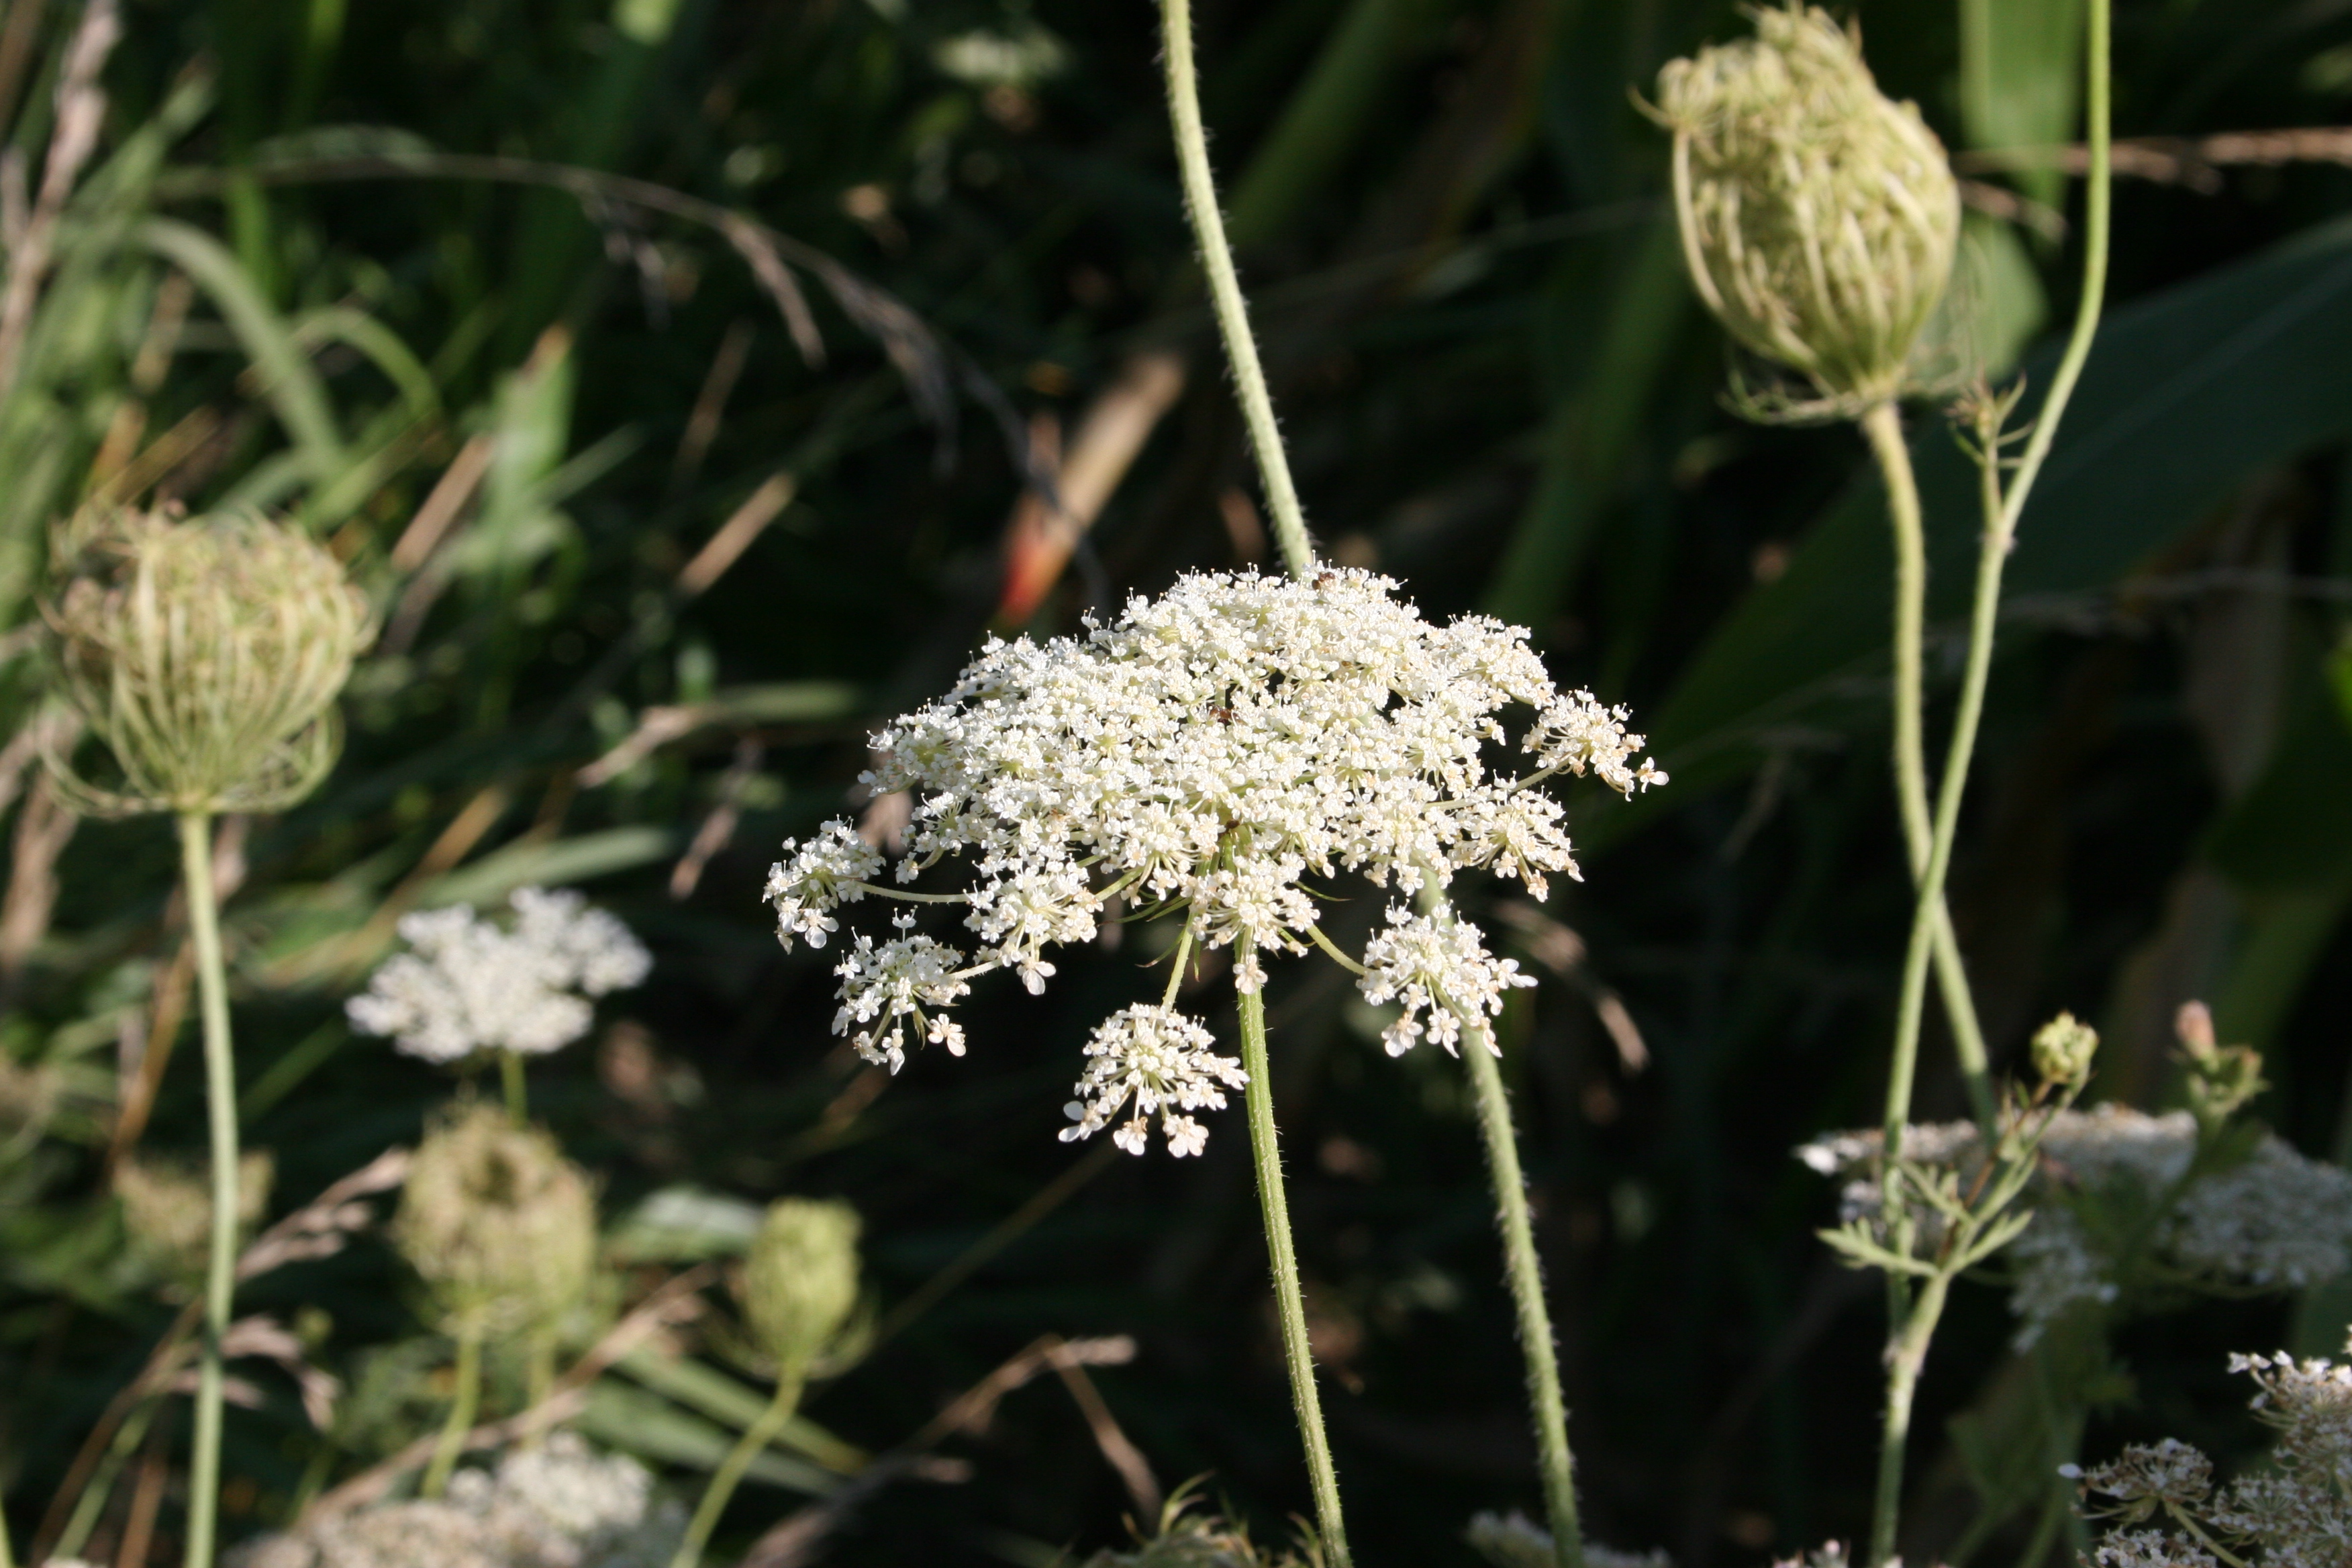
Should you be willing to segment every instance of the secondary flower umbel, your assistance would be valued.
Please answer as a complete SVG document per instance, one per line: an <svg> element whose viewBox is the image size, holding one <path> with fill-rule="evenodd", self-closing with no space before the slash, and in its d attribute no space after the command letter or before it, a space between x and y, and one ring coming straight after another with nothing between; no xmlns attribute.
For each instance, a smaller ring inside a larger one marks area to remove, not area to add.
<svg viewBox="0 0 2352 1568"><path fill-rule="evenodd" d="M593 1019L590 998L639 984L650 969L651 958L622 921L608 912L589 907L578 892L523 888L510 895L511 929L463 906L411 913L401 920L397 930L410 949L380 965L368 990L347 1003L349 1021L362 1033L394 1037L397 1049L433 1062L455 1062L479 1049L543 1055L584 1035Z"/></svg>
<svg viewBox="0 0 2352 1568"><path fill-rule="evenodd" d="M1176 969L1197 945L1235 948L1235 984L1251 992L1263 984L1262 952L1318 944L1363 976L1367 994L1407 1002L1392 1051L1428 1033L1449 1046L1519 981L1445 905L1417 916L1400 905L1359 964L1319 930L1306 880L1355 872L1408 897L1474 868L1520 879L1540 899L1552 874L1578 875L1560 804L1540 786L1559 774L1593 774L1622 794L1665 781L1625 729L1626 711L1554 687L1522 630L1480 616L1433 626L1398 595L1392 579L1333 568L1302 583L1244 573L1186 575L1160 599L1132 598L1116 622L1045 644L992 642L948 695L876 734L871 788L912 796L900 885L950 857L969 858L972 879L958 892L900 892L876 883L884 858L841 821L785 849L766 887L784 944L825 942L841 906L871 896L960 904L977 943L971 953L919 936L858 944L838 968L844 982L836 1026L869 1060L900 1066L906 1024L960 1051L961 1034L939 1016L979 973L1009 967L1035 993L1055 972L1048 947L1091 939L1109 899L1184 916ZM1174 984L1159 1009L1131 1009L1107 1024L1080 1093L1079 1137L1109 1123L1113 1063L1151 1039L1202 1053L1207 1033L1171 1012ZM1240 1081L1205 1068L1151 1095L1185 1110L1217 1104L1210 1080ZM1526 708L1517 733L1525 773L1495 769L1511 738L1497 715ZM1202 1134L1188 1116L1163 1123L1173 1147L1196 1150ZM1139 1152L1143 1137L1131 1119L1118 1142Z"/></svg>

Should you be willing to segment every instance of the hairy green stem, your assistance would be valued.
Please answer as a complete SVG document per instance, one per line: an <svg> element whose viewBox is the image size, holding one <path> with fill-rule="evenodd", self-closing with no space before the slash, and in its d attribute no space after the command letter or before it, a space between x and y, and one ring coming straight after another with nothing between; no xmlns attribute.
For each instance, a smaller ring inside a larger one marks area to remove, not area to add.
<svg viewBox="0 0 2352 1568"><path fill-rule="evenodd" d="M212 859L211 818L206 812L184 812L177 817L184 895L199 986L209 1127L212 1194L202 1348L194 1409L184 1558L187 1568L209 1568L214 1560L219 1485L223 1407L222 1340L230 1318L239 1202L239 1156L233 1051Z"/></svg>
<svg viewBox="0 0 2352 1568"><path fill-rule="evenodd" d="M499 1055L505 1107L510 1126L521 1130L528 1125L527 1088L524 1064L520 1053L501 1048Z"/></svg>
<svg viewBox="0 0 2352 1568"><path fill-rule="evenodd" d="M458 1334L453 1400L420 1487L421 1497L436 1500L443 1495L463 1449L465 1438L473 1426L478 1407L481 1383L482 1333L478 1328L469 1328Z"/></svg>
<svg viewBox="0 0 2352 1568"><path fill-rule="evenodd" d="M1897 1338L1890 1347L1881 1453L1876 1484L1869 1563L1874 1568L1888 1563L1895 1553L1906 1450L1916 1384L1948 1296L1950 1276L1939 1272L1923 1281Z"/></svg>
<svg viewBox="0 0 2352 1568"><path fill-rule="evenodd" d="M796 1409L803 1386L802 1376L788 1371L780 1378L769 1405L745 1431L711 1476L669 1568L698 1568L703 1550L727 1504L753 1459L781 1433Z"/></svg>
<svg viewBox="0 0 2352 1568"><path fill-rule="evenodd" d="M1924 624L1927 570L1923 518L1916 481L1893 401L1874 405L1860 420L1886 488L1896 563L1894 621L1894 759L1900 816L1914 883L1925 874L1932 836L1924 738ZM1948 906L1940 897L1936 907L1933 955L1937 976L1972 1110L1980 1128L1990 1135L1996 1117L1987 1050Z"/></svg>
<svg viewBox="0 0 2352 1568"><path fill-rule="evenodd" d="M2074 329L2011 485L1984 529L1961 693L1937 799L1927 864L1920 880L1903 973L1886 1108L1885 1159L1896 1158L1907 1120L1930 949L1979 721L1996 630L2001 575L2019 520L2087 357L2103 305L2110 227L2110 0L2088 0L2087 11L2086 91L2090 161L2085 199L2084 279ZM1904 1371L1915 1340L1916 1361L1923 1362L1940 1307L1927 1315L1926 1289L1890 1355L1889 1392L1872 1540L1871 1568L1886 1563L1896 1537L1910 1394L1918 1368ZM2000 463L1998 441L1988 441L1980 458L1989 467ZM2000 490L1997 474L1987 487L1988 508Z"/></svg>
<svg viewBox="0 0 2352 1568"><path fill-rule="evenodd" d="M1546 1502L1559 1568L1583 1568L1584 1559L1557 1353L1507 1098L1498 1063L1487 1045L1488 1031L1475 1028L1463 1047L1475 1097L1477 1116L1498 1205L1497 1220L1527 1369L1528 1391L1533 1409Z"/></svg>
<svg viewBox="0 0 2352 1568"><path fill-rule="evenodd" d="M1275 1116L1262 991L1245 991L1238 994L1243 1062L1247 1077L1244 1097L1259 1194L1296 1417L1306 1449L1318 1522L1328 1568L1349 1568L1351 1559L1342 1519L1337 1480L1322 1418L1285 1191Z"/></svg>
<svg viewBox="0 0 2352 1568"><path fill-rule="evenodd" d="M1240 403L1260 470L1274 531L1291 574L1303 577L1313 568L1315 556L1293 481L1227 240L1209 160L1192 53L1190 0L1161 0L1164 34L1163 62L1181 180Z"/></svg>

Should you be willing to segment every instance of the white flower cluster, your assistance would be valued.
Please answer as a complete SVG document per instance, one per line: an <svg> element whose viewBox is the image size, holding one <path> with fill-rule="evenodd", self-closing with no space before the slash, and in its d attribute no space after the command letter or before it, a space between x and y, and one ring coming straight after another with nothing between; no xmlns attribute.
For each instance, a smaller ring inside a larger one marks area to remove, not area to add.
<svg viewBox="0 0 2352 1568"><path fill-rule="evenodd" d="M511 927L462 906L408 914L397 927L409 950L390 957L377 969L367 991L350 999L345 1009L353 1027L365 1034L392 1037L400 1051L436 1062L452 1062L480 1049L537 1054L553 1051L585 1034L593 1018L589 998L638 984L650 970L651 957L623 923L608 912L589 907L576 891L523 888L510 895Z"/></svg>
<svg viewBox="0 0 2352 1568"><path fill-rule="evenodd" d="M2056 1114L2042 1143L2043 1173L2029 1192L2036 1217L2008 1250L2015 1272L2011 1305L2021 1322L2020 1343L2031 1344L2053 1320L2077 1303L2114 1301L2128 1269L2156 1265L2178 1279L2281 1289L2300 1288L2352 1268L2352 1173L2301 1155L2274 1135L2264 1134L2245 1158L2192 1176L2199 1129L2187 1110L2155 1117L2115 1103ZM1879 1145L1876 1134L1840 1133L1800 1148L1798 1156L1822 1173L1854 1174L1843 1194L1845 1218L1877 1212L1879 1187L1870 1173ZM1977 1130L1971 1122L1910 1128L1902 1152L1911 1161L1970 1169L1979 1157ZM2105 1238L2117 1227L2085 1222L2085 1215L2104 1207L2129 1216L2158 1204L2167 1206L2142 1232L2147 1256L2134 1260L2112 1257Z"/></svg>
<svg viewBox="0 0 2352 1568"><path fill-rule="evenodd" d="M1305 879L1355 873L1410 894L1475 868L1521 880L1540 899L1552 874L1578 875L1560 804L1541 786L1559 774L1594 775L1622 794L1664 782L1620 710L1554 687L1521 630L1482 616L1431 625L1379 574L1333 568L1304 583L1248 574L1186 575L1160 599L1132 598L1116 622L1046 644L992 642L947 696L877 733L868 786L912 798L900 885L951 857L967 861L972 879L961 892L897 893L875 883L883 858L845 822L830 823L807 843L788 842L766 885L783 943L824 942L841 905L877 895L961 904L976 952L901 938L845 962L840 1033L859 1026L858 1049L896 1069L904 1057L896 1023L953 999L953 984L1009 967L1035 993L1054 972L1046 948L1091 939L1108 899L1184 913L1186 942L1235 949L1235 984L1247 992L1263 984L1262 952L1323 941ZM1472 926L1440 928L1392 912L1391 930L1375 938L1368 985L1423 1011L1488 1012L1513 973L1486 955ZM1489 753L1509 741L1497 714L1528 710L1519 749L1533 761L1524 774L1494 772ZM1459 1024L1433 1018L1426 1031L1451 1046ZM928 1037L961 1043L923 1014Z"/></svg>
<svg viewBox="0 0 2352 1568"><path fill-rule="evenodd" d="M1132 1099L1135 1113L1113 1133L1114 1144L1134 1155L1145 1152L1148 1116L1158 1110L1171 1153L1178 1157L1199 1154L1207 1133L1187 1112L1202 1109L1223 1110L1227 1103L1218 1083L1239 1089L1248 1081L1238 1059L1213 1054L1213 1037L1204 1026L1165 1006L1131 1005L1098 1025L1085 1048L1087 1063L1066 1112L1075 1124L1061 1132L1062 1142L1091 1137Z"/></svg>
<svg viewBox="0 0 2352 1568"><path fill-rule="evenodd" d="M2280 1568L2315 1568L2344 1563L2352 1552L2352 1366L2320 1359L2298 1361L2282 1352L2275 1355L2231 1355L2231 1371L2251 1374L2258 1387L2251 1406L2278 1435L2266 1468L2216 1488L2210 1461L2198 1449L2174 1439L2126 1447L2119 1457L2080 1476L2085 1512L2116 1520L2093 1555L2098 1568L2211 1568L2217 1540L2238 1549L2231 1562L2250 1561L2258 1549L2261 1562ZM2186 1534L2162 1526L2182 1525Z"/></svg>
<svg viewBox="0 0 2352 1568"><path fill-rule="evenodd" d="M1514 960L1496 960L1486 951L1479 928L1445 912L1434 920L1392 905L1387 912L1388 929L1371 936L1363 952L1366 972L1358 984L1362 995L1374 1005L1401 1000L1402 1012L1381 1033L1389 1055L1401 1056L1425 1036L1455 1055L1463 1026L1500 1015L1506 990L1537 984ZM1499 1056L1490 1033L1484 1035L1487 1049Z"/></svg>
<svg viewBox="0 0 2352 1568"><path fill-rule="evenodd" d="M965 1054L962 1026L937 1012L969 992L969 984L955 968L961 954L929 937L902 935L877 946L870 937L859 932L834 973L842 977L841 1002L834 1025L835 1034L847 1034L852 1025L860 1026L853 1043L862 1056L896 1072L904 1065L905 1030L910 1022L929 1042L944 1045L952 1056ZM902 932L912 925L911 920L902 918L897 924Z"/></svg>
<svg viewBox="0 0 2352 1568"><path fill-rule="evenodd" d="M224 1555L225 1568L663 1568L684 1536L685 1514L677 1502L658 1492L646 1467L624 1456L598 1456L574 1435L559 1431L533 1449L509 1451L493 1471L465 1469L453 1476L443 1501L405 1500L322 1520L294 1531L260 1537Z"/></svg>
<svg viewBox="0 0 2352 1568"><path fill-rule="evenodd" d="M1472 1518L1465 1540L1495 1568L1552 1568L1558 1559L1551 1531L1515 1510L1507 1515L1484 1510ZM1581 1548L1586 1568L1674 1568L1671 1557L1662 1550L1633 1553L1586 1540Z"/></svg>

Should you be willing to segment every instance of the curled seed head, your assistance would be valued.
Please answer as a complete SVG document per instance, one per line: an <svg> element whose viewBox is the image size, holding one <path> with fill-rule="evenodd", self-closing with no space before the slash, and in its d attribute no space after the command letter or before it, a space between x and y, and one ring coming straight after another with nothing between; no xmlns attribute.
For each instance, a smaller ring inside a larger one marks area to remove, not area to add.
<svg viewBox="0 0 2352 1568"><path fill-rule="evenodd" d="M1654 116L1674 133L1675 206L1689 269L1701 297L1742 347L1807 375L1833 405L1859 407L1895 395L1903 386L1906 363L1949 280L1959 227L1958 188L1941 145L1911 102L1895 102L1880 93L1853 37L1821 10L1793 3L1753 13L1757 36L1670 62L1661 70Z"/></svg>
<svg viewBox="0 0 2352 1568"><path fill-rule="evenodd" d="M341 743L334 703L371 629L367 605L330 551L291 528L244 514L175 520L159 512L120 511L84 519L62 563L62 585L46 610L57 682L113 757L120 780L103 787L81 779L59 748L47 760L79 807L110 816L157 811L265 811L281 809L308 795L331 766Z"/></svg>
<svg viewBox="0 0 2352 1568"><path fill-rule="evenodd" d="M499 1110L478 1102L455 1108L419 1144L392 1232L395 1246L425 1283L444 1330L455 1335L544 1331L559 1322L586 1293L598 1245L595 1204L589 1180L541 1130L511 1127Z"/></svg>
<svg viewBox="0 0 2352 1568"><path fill-rule="evenodd" d="M126 1158L114 1171L113 1186L134 1255L175 1290L187 1289L203 1276L206 1259L213 1207L209 1174L199 1167L166 1158ZM274 1160L267 1151L247 1151L238 1161L236 1215L240 1236L249 1234L266 1211L274 1182Z"/></svg>
<svg viewBox="0 0 2352 1568"><path fill-rule="evenodd" d="M2031 1042L2032 1059L2038 1075L2053 1085L2077 1085L2087 1079L2099 1042L2098 1033L2093 1027L2077 1020L2070 1012L2063 1012L2034 1033Z"/></svg>
<svg viewBox="0 0 2352 1568"><path fill-rule="evenodd" d="M860 1218L850 1205L840 1201L784 1198L772 1205L751 1246L740 1282L745 1310L761 1348L790 1375L796 1375L834 1347L855 1306L858 1293Z"/></svg>

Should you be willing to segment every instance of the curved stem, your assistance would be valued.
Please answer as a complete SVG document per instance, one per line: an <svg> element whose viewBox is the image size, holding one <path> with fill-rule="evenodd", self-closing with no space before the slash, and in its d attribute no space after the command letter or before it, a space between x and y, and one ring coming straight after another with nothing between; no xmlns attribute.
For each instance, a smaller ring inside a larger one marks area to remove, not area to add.
<svg viewBox="0 0 2352 1568"><path fill-rule="evenodd" d="M1189 919L1180 936L1180 941L1171 961L1170 976L1163 995L1161 1005L1163 1010L1172 1009L1182 983L1193 942L1192 930Z"/></svg>
<svg viewBox="0 0 2352 1568"><path fill-rule="evenodd" d="M1290 573L1301 578L1313 569L1316 558L1293 483L1224 230L1208 157L1206 137L1198 98L1188 0L1161 0L1164 32L1163 63L1181 184L1241 406L1258 463L1275 532Z"/></svg>
<svg viewBox="0 0 2352 1568"><path fill-rule="evenodd" d="M1462 1054L1468 1064L1490 1173L1498 1202L1497 1223L1527 1367L1547 1506L1558 1568L1583 1568L1584 1561L1557 1353L1506 1089L1484 1026L1474 1030Z"/></svg>
<svg viewBox="0 0 2352 1568"><path fill-rule="evenodd" d="M472 1428L478 1407L481 1378L482 1332L477 1328L468 1328L458 1335L453 1401L420 1487L420 1495L428 1500L441 1498L461 1454L466 1436Z"/></svg>
<svg viewBox="0 0 2352 1568"><path fill-rule="evenodd" d="M187 1568L211 1568L216 1531L223 1405L222 1341L231 1310L238 1212L238 1138L232 1043L212 864L211 822L207 813L187 811L177 817L184 888L199 985L210 1142L211 1201L202 1350L194 1409L184 1558Z"/></svg>
<svg viewBox="0 0 2352 1568"><path fill-rule="evenodd" d="M2109 235L2110 195L2110 0L2088 0L2086 53L2088 139L2091 155L2086 200L2084 280L2074 331L2012 483L1981 543L1967 664L1934 820L1927 864L1921 879L1903 972L1885 1124L1885 1159L1895 1159L1907 1119L1930 947L1981 713L1996 628L2001 576L2018 521L2089 351L2103 303ZM1888 1413L1873 1532L1872 1568L1885 1563L1895 1539L1904 1447L1908 1426L1908 1385L1902 1371L1916 1339L1916 1359L1923 1361L1934 1325L1925 1291L1891 1360ZM1997 446L1989 445L1984 461L1997 462ZM1895 1395L1903 1383L1900 1412Z"/></svg>
<svg viewBox="0 0 2352 1568"><path fill-rule="evenodd" d="M528 1125L527 1089L524 1064L519 1052L502 1048L499 1054L505 1107L509 1123L513 1128L521 1129Z"/></svg>
<svg viewBox="0 0 2352 1568"><path fill-rule="evenodd" d="M1899 810L1914 885L1925 874L1932 837L1924 740L1924 619L1927 574L1923 518L1916 481L1894 403L1876 404L1860 421L1883 477L1893 529L1896 567L1894 619L1894 759ZM1947 904L1937 899L1932 957L1973 1114L1990 1140L1996 1115L1986 1047Z"/></svg>
<svg viewBox="0 0 2352 1568"><path fill-rule="evenodd" d="M749 1466L785 1426L796 1408L804 1384L797 1374L788 1372L780 1379L770 1403L725 1457L711 1477L669 1568L698 1568L703 1548Z"/></svg>
<svg viewBox="0 0 2352 1568"><path fill-rule="evenodd" d="M1351 1561L1343 1522L1335 1472L1322 1419L1284 1186L1273 1105L1263 994L1251 990L1238 994L1243 1062L1248 1079L1244 1093L1253 1153L1296 1418L1305 1446L1318 1527L1329 1568L1349 1568Z"/></svg>

